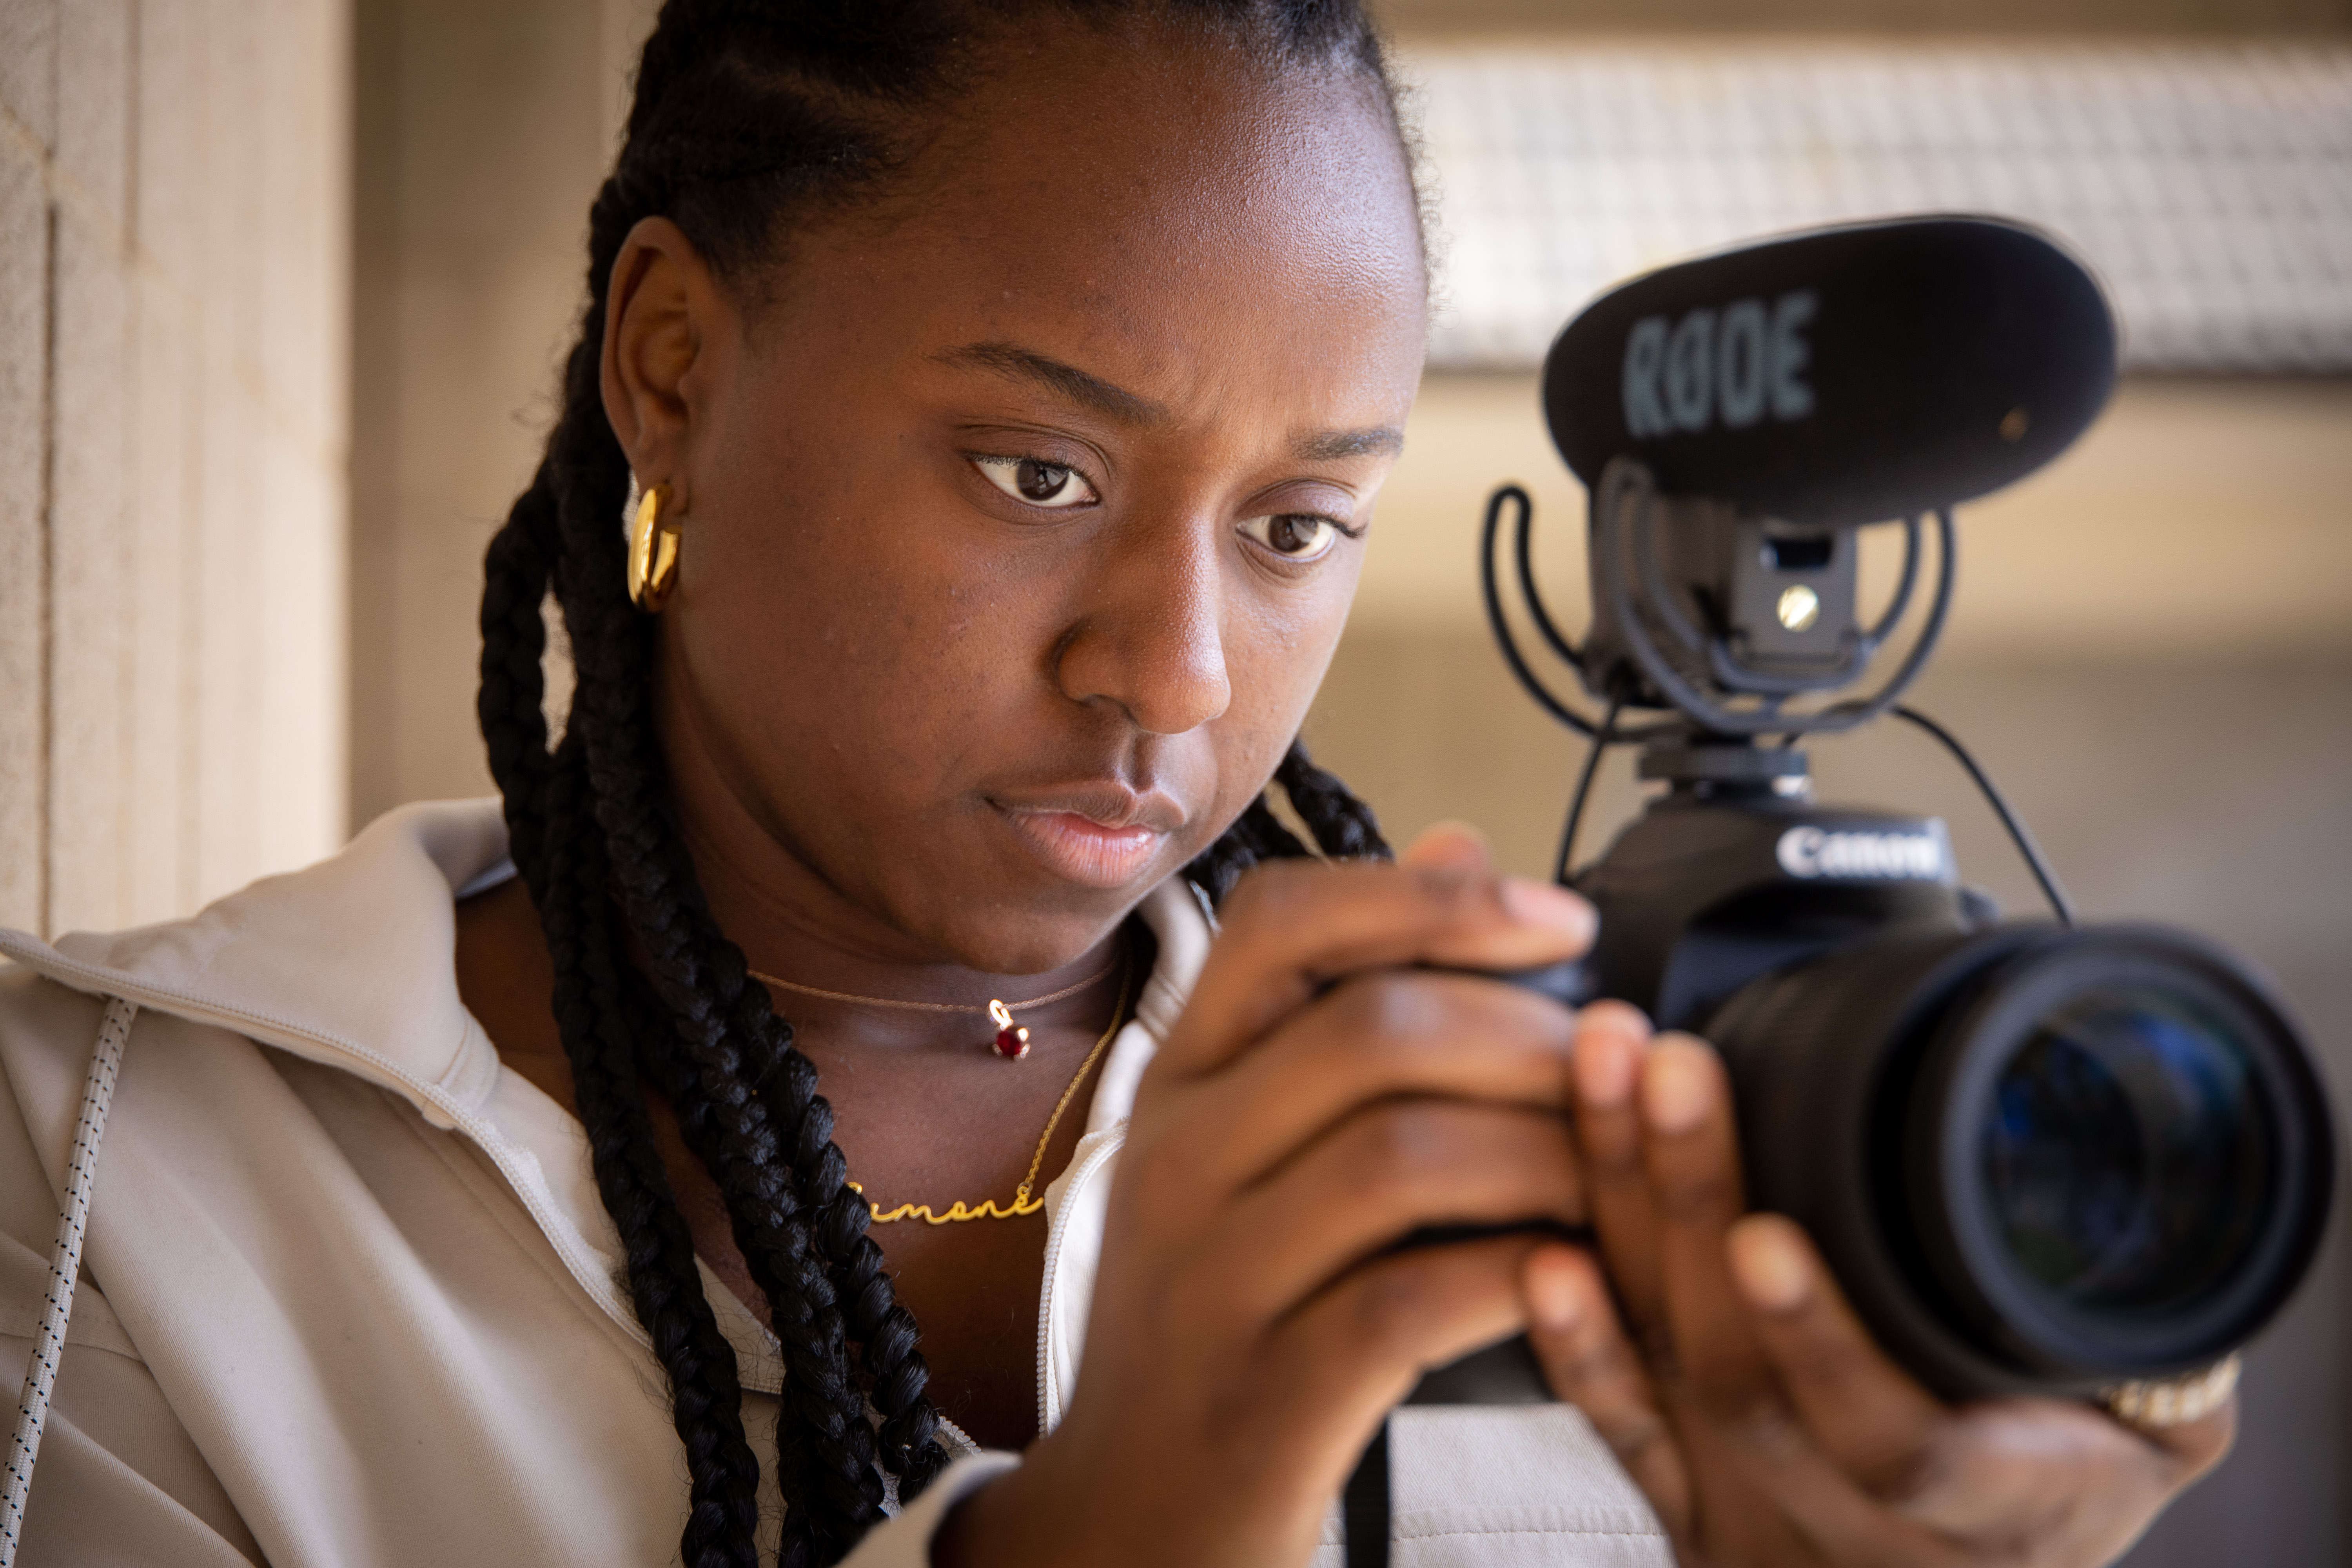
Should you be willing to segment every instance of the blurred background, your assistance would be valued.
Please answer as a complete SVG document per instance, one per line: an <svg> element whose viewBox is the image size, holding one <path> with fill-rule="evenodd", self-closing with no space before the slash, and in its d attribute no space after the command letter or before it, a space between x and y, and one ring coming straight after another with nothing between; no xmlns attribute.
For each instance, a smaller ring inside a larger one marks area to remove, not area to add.
<svg viewBox="0 0 2352 1568"><path fill-rule="evenodd" d="M1961 588L1949 637L1915 700L1967 738L2024 812L2089 914L2174 920L2222 936L2276 973L2352 1088L2352 0L1388 0L1441 205L1444 307L1406 456L1384 497L1359 605L1307 732L1319 755L1377 805L1399 838L1443 816L1476 822L1515 868L1547 869L1580 752L1509 683L1482 626L1472 543L1486 493L1508 478L1535 494L1548 590L1576 618L1584 500L1542 432L1533 374L1551 334L1594 291L1642 268L1741 237L1837 218L1947 207L2024 216L2074 244L2105 279L2124 320L2126 377L2104 421L2049 470L1961 512ZM471 712L480 552L538 458L556 370L579 307L584 211L611 153L648 6L635 0L0 0L0 922L48 932L157 920L323 853L393 804L489 788ZM2246 1432L2235 1454L2134 1552L2133 1565L2346 1563L2352 1537L2352 1263L2339 1226L2319 1277L2249 1361ZM1812 748L1825 797L1943 814L1969 878L2029 913L2032 887L1963 777L1916 732L1878 729ZM1640 805L1623 758L1603 768L1588 855Z"/></svg>

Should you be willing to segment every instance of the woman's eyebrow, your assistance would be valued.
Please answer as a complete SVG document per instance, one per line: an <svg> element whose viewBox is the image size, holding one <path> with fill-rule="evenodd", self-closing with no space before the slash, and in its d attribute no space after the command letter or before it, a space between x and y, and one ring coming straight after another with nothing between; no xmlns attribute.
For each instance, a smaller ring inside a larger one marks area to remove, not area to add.
<svg viewBox="0 0 2352 1568"><path fill-rule="evenodd" d="M1069 400L1127 424L1150 424L1163 421L1168 416L1160 405L1083 370L1041 353L1008 342L993 342L968 344L935 356L943 363L970 364L1038 384Z"/></svg>
<svg viewBox="0 0 2352 1568"><path fill-rule="evenodd" d="M1291 447L1295 457L1304 461L1333 461L1367 455L1396 456L1402 451L1402 433L1394 426L1379 426L1352 430L1338 430L1306 433L1294 437Z"/></svg>
<svg viewBox="0 0 2352 1568"><path fill-rule="evenodd" d="M1129 425L1149 425L1167 421L1169 412L1160 405L1084 370L1030 349L1005 342L983 342L962 346L934 356L941 363L971 365L1037 385L1076 403ZM1402 447L1402 433L1393 426L1307 432L1292 437L1292 455L1303 461L1333 461L1368 455L1396 455Z"/></svg>

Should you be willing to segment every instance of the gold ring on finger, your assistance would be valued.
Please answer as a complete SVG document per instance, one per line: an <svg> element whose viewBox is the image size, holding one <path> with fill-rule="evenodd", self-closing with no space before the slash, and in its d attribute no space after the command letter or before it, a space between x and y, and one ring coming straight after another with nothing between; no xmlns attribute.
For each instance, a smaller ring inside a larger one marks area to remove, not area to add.
<svg viewBox="0 0 2352 1568"><path fill-rule="evenodd" d="M2127 1382L2105 1390L2100 1401L2113 1417L2126 1425L2149 1433L2193 1422L2212 1413L2227 1401L2238 1385L2242 1368L2240 1356L2234 1352L2210 1367L2171 1378Z"/></svg>

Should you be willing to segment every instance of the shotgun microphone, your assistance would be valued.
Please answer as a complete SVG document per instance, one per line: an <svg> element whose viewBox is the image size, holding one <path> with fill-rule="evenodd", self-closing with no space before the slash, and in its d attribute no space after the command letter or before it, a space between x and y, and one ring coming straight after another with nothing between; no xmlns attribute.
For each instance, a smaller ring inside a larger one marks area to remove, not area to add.
<svg viewBox="0 0 2352 1568"><path fill-rule="evenodd" d="M2083 265L2047 236L2014 221L1940 215L1860 224L1757 242L1650 273L1605 294L1565 327L1546 357L1544 409L1554 441L1574 472L1598 494L1604 466L1621 454L1646 465L1661 495L1706 497L1749 515L1835 529L1934 512L2001 487L2041 466L2073 442L2102 408L2115 379L2116 328L2099 287Z"/></svg>

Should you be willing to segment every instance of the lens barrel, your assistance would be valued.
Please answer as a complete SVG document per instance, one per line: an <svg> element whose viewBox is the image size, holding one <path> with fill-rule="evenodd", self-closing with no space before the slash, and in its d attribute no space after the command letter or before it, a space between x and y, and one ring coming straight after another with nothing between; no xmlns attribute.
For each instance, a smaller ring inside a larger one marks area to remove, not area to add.
<svg viewBox="0 0 2352 1568"><path fill-rule="evenodd" d="M2334 1187L2334 1136L2325 1094L2295 1026L2248 968L2200 939L2162 928L2010 926L1981 931L1877 939L1756 980L1734 995L1706 1026L1731 1071L1752 1204L1792 1215L1811 1231L1862 1315L1897 1356L1946 1394L2083 1391L2205 1366L2251 1338L2285 1301L2312 1262Z"/></svg>

